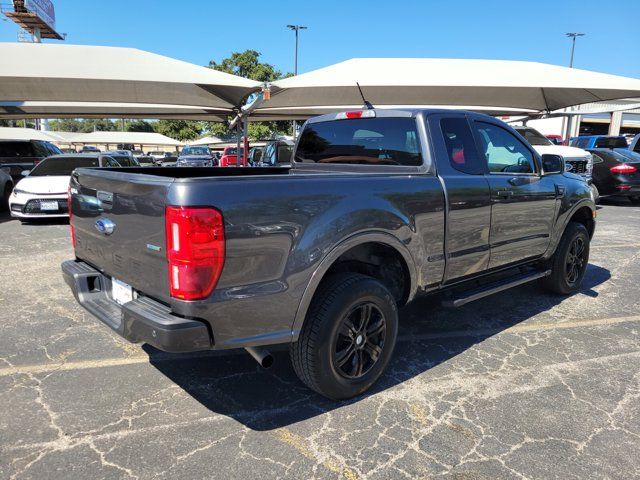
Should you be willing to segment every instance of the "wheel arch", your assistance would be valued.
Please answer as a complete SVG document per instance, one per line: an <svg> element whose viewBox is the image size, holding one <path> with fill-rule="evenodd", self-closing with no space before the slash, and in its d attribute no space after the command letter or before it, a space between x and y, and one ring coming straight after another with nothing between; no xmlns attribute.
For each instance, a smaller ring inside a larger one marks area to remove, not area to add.
<svg viewBox="0 0 640 480"><path fill-rule="evenodd" d="M401 262L404 273L405 286L402 298L398 303L402 304L408 302L414 297L417 290L417 274L414 261L407 247L395 237L387 233L381 232L367 232L354 235L343 240L334 247L323 259L313 273L299 303L292 328L293 341L296 341L303 326L308 309L315 294L321 282L328 275L335 271L350 271L364 273L356 269L336 270L336 266L340 264L340 260L351 253L355 252L368 246L376 246L389 252L393 252Z"/></svg>

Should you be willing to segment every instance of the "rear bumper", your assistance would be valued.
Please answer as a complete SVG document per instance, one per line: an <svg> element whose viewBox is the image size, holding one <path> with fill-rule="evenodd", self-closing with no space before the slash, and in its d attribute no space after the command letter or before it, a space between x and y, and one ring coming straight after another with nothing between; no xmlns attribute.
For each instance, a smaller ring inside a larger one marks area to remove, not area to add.
<svg viewBox="0 0 640 480"><path fill-rule="evenodd" d="M118 304L111 296L111 279L84 262L70 260L61 264L64 279L71 289L78 303L97 318L128 341L135 343L146 343L166 352L187 352L212 349L213 342L207 326L202 322L173 315L168 307L147 297L139 297L123 305Z"/></svg>

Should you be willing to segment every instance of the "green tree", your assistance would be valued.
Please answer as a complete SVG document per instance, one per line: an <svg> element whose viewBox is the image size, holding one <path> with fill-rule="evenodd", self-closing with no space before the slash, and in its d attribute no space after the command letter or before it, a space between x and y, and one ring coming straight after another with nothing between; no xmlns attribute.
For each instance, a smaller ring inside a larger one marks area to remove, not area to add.
<svg viewBox="0 0 640 480"><path fill-rule="evenodd" d="M163 119L158 121L153 125L156 132L177 140L184 141L198 138L202 132L202 128L199 122L194 121L176 120L167 120Z"/></svg>
<svg viewBox="0 0 640 480"><path fill-rule="evenodd" d="M131 120L126 123L126 131L131 132L154 132L153 125L148 122L144 120Z"/></svg>
<svg viewBox="0 0 640 480"><path fill-rule="evenodd" d="M290 73L284 74L271 64L260 62L261 53L255 50L247 50L243 52L233 52L230 57L223 59L221 62L209 61L209 67L224 72L263 82L273 81L290 76ZM292 126L291 122L287 121L281 121L277 122L249 122L248 135L251 140L267 139L274 135L280 135L290 133ZM207 122L202 126L213 135L221 137L229 135L228 128L225 124L211 122Z"/></svg>
<svg viewBox="0 0 640 480"><path fill-rule="evenodd" d="M255 50L247 50L243 52L236 52L232 53L231 57L223 59L219 64L213 60L209 62L209 68L240 76L258 81L273 81L282 78L283 74L272 65L267 63L263 63L259 61L261 53Z"/></svg>
<svg viewBox="0 0 640 480"><path fill-rule="evenodd" d="M56 119L54 120L50 120L49 125L50 129L54 131L59 131L78 132L82 131L83 125L82 121L75 119Z"/></svg>

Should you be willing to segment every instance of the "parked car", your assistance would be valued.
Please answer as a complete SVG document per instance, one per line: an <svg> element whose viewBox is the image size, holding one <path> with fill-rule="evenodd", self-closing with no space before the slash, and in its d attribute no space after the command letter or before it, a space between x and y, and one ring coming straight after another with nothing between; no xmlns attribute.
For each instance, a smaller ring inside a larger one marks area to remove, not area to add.
<svg viewBox="0 0 640 480"><path fill-rule="evenodd" d="M83 146L80 153L99 153L102 151L96 147L92 146L84 145L86 146Z"/></svg>
<svg viewBox="0 0 640 480"><path fill-rule="evenodd" d="M590 150L594 160L593 181L600 192L602 196L627 196L632 203L640 203L640 153L635 152L628 149L616 148L610 149L600 148Z"/></svg>
<svg viewBox="0 0 640 480"><path fill-rule="evenodd" d="M265 146L263 154L259 164L261 166L271 167L278 166L289 166L291 165L294 142L289 140L275 140L270 142Z"/></svg>
<svg viewBox="0 0 640 480"><path fill-rule="evenodd" d="M189 167L209 167L214 165L214 159L208 146L185 146L178 157L176 162L176 166Z"/></svg>
<svg viewBox="0 0 640 480"><path fill-rule="evenodd" d="M591 154L587 151L575 147L553 144L549 139L533 128L524 126L515 126L515 130L523 136L533 147L539 154L552 154L561 156L565 162L567 171L579 175L586 180L592 188L596 202L599 197L599 193L597 187L593 185L592 181L593 159Z"/></svg>
<svg viewBox="0 0 640 480"><path fill-rule="evenodd" d="M74 148L60 148L61 152L67 154L73 154L77 153L77 150Z"/></svg>
<svg viewBox="0 0 640 480"><path fill-rule="evenodd" d="M225 147L220 158L219 162L219 166L223 167L234 166L238 166L238 151L237 147ZM242 146L240 149L240 157L244 157L244 149Z"/></svg>
<svg viewBox="0 0 640 480"><path fill-rule="evenodd" d="M130 150L131 153L140 166L152 166L154 165L154 161L152 157L147 154L146 154L141 150Z"/></svg>
<svg viewBox="0 0 640 480"><path fill-rule="evenodd" d="M13 180L7 171L8 171L8 168L4 169L0 168L0 192L2 192L2 196L0 199L0 209L5 210L9 208L9 198L13 189Z"/></svg>
<svg viewBox="0 0 640 480"><path fill-rule="evenodd" d="M133 155L132 151L128 150L116 150L104 152L104 154L109 156L114 159L118 162L120 166L125 167L137 167L141 166L141 165L137 158Z"/></svg>
<svg viewBox="0 0 640 480"><path fill-rule="evenodd" d="M88 153L90 154L64 154L48 157L42 161L30 171L23 171L24 178L17 183L9 199L10 212L12 216L24 221L40 218L66 217L69 215L67 202L68 196L69 179L74 169L82 167L117 167L121 166L115 159L108 155Z"/></svg>
<svg viewBox="0 0 640 480"><path fill-rule="evenodd" d="M546 137L548 139L554 144L557 145L562 145L564 144L564 140L562 136L557 134L547 134Z"/></svg>
<svg viewBox="0 0 640 480"><path fill-rule="evenodd" d="M62 153L58 147L49 142L36 140L0 140L0 168L4 169L12 178L15 183L22 179L22 171L32 169L35 165L48 156L60 154Z"/></svg>
<svg viewBox="0 0 640 480"><path fill-rule="evenodd" d="M170 152L158 151L152 151L148 152L148 156L153 160L154 164L159 165L163 162L175 162L178 156Z"/></svg>
<svg viewBox="0 0 640 480"><path fill-rule="evenodd" d="M593 135L573 137L570 140L570 145L574 147L585 149L602 148L628 148L628 144L626 138L623 136Z"/></svg>
<svg viewBox="0 0 640 480"><path fill-rule="evenodd" d="M255 146L250 149L248 160L248 164L252 166L259 166L264 152L265 146Z"/></svg>
<svg viewBox="0 0 640 480"><path fill-rule="evenodd" d="M315 117L304 124L294 154L293 168L200 169L189 172L154 168L144 175L121 169L78 169L71 178L72 228L75 256L62 264L63 276L81 305L126 339L176 352L243 347L265 367L273 361L264 345L289 343L294 370L308 387L332 399L342 399L361 394L374 384L389 363L398 334L398 308L418 296L440 293L448 306L455 307L523 283L539 280L553 293L566 295L578 291L587 266L590 240L595 228L595 206L588 185L579 176L564 172L564 160L556 155L539 155L517 132L496 118L476 113L451 110L359 110ZM114 202L98 211L93 205L106 193Z"/></svg>
<svg viewBox="0 0 640 480"><path fill-rule="evenodd" d="M637 134L631 141L628 148L629 150L640 153L640 134Z"/></svg>

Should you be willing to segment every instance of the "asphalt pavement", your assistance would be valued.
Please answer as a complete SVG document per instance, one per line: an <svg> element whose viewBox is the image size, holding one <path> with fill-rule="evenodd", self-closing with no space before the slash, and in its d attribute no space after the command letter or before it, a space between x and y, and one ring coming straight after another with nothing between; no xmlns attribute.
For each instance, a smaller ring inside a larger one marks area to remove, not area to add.
<svg viewBox="0 0 640 480"><path fill-rule="evenodd" d="M244 352L173 355L125 342L78 306L61 278L60 262L73 256L66 222L23 225L2 213L0 228L0 478L41 479L157 478L194 479L216 478L375 479L432 478L640 478L640 208L622 201L609 202L600 208L589 268L581 292L568 298L547 295L533 283L453 310L442 308L436 298L416 301L402 311L399 342L389 370L372 392L348 402L331 402L307 390L296 378L284 349L275 352L276 366L265 372Z"/></svg>

